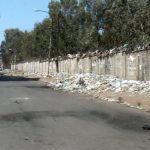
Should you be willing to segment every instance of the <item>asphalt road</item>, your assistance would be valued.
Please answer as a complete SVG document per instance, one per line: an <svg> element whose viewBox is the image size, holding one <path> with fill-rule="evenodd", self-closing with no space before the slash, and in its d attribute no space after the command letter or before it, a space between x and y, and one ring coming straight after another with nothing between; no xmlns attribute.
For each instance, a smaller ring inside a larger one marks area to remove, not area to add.
<svg viewBox="0 0 150 150"><path fill-rule="evenodd" d="M12 79L4 81L0 81L0 150L150 150L150 131L141 129L144 124L150 124L150 115L147 113L116 104L103 102L97 103L92 100L92 98L64 93L60 91L54 91L46 87L38 81L11 81Z"/></svg>

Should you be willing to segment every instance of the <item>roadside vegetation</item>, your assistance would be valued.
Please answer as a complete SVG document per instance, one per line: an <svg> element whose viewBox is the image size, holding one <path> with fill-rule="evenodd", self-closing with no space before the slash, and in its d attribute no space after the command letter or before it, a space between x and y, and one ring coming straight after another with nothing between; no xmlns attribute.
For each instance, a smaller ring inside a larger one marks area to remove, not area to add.
<svg viewBox="0 0 150 150"><path fill-rule="evenodd" d="M36 59L44 59L48 58L49 49L50 43L50 36L51 38L51 57L65 56L69 54L83 53L96 50L103 51L116 47L127 45L130 50L134 49L135 47L144 45L150 41L150 0L78 0L64 0L56 1L52 0L48 5L49 11L49 18L45 18L42 22L36 23L34 28L31 32L26 31L22 31L19 29L9 29L5 30L5 40L1 44L1 50L5 52L4 55L4 63L9 64L12 58L12 55L15 54L17 62Z"/></svg>

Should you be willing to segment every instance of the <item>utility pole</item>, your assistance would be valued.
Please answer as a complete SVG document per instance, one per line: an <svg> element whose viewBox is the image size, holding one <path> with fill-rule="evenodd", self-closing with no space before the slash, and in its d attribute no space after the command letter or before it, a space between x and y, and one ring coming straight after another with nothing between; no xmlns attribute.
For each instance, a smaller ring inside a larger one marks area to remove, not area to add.
<svg viewBox="0 0 150 150"><path fill-rule="evenodd" d="M9 52L10 52L12 56L11 57L11 63L13 68L12 69L14 72L16 68L16 52L18 52L14 49L11 49L10 47Z"/></svg>
<svg viewBox="0 0 150 150"><path fill-rule="evenodd" d="M51 56L51 54L52 43L51 40L52 33L51 29L52 31L52 26L50 26L50 34L49 41L48 54L48 66L47 75L49 76L50 60ZM44 10L37 9L33 11L37 12L41 12L46 13L49 15L49 12ZM52 19L49 17L50 22L52 23Z"/></svg>
<svg viewBox="0 0 150 150"><path fill-rule="evenodd" d="M58 60L59 48L59 39L60 41L59 36L59 32L60 34L59 28L60 30L59 24L60 26L59 21L60 13L58 11L57 18L57 39L58 43L57 48L57 52L56 65L56 70L58 74L59 70L59 64Z"/></svg>
<svg viewBox="0 0 150 150"><path fill-rule="evenodd" d="M48 58L48 70L47 74L49 77L49 70L50 64L51 52L52 43L51 40L51 36L52 32L51 34L52 27L50 30L49 45Z"/></svg>

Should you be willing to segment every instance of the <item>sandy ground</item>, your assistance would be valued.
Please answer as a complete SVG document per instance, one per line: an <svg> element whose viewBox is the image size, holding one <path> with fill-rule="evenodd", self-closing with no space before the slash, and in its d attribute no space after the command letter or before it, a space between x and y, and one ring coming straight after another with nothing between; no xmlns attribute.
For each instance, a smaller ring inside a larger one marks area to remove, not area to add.
<svg viewBox="0 0 150 150"><path fill-rule="evenodd" d="M136 107L134 108L142 109L148 112L150 112L150 97L149 97L142 95L134 95L130 93L117 93L108 92L101 94L102 97L106 97L111 99L115 99L119 101L120 104L125 104L131 107Z"/></svg>

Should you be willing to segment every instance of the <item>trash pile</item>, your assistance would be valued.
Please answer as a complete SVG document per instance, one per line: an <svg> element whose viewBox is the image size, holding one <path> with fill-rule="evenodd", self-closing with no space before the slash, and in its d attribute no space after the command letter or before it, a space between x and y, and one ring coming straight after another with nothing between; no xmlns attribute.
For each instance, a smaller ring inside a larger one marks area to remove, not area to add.
<svg viewBox="0 0 150 150"><path fill-rule="evenodd" d="M148 81L146 82L142 81L126 80L122 80L114 76L110 75L97 75L93 73L90 73L71 75L64 73L60 73L52 76L52 77L56 79L54 80L48 84L48 86L54 88L52 89L58 90L69 91L73 93L81 93L93 95L98 98L100 94L109 91L107 92L119 93L128 92L132 94L132 95L136 94L135 95L139 94L142 95L150 96L150 82Z"/></svg>

